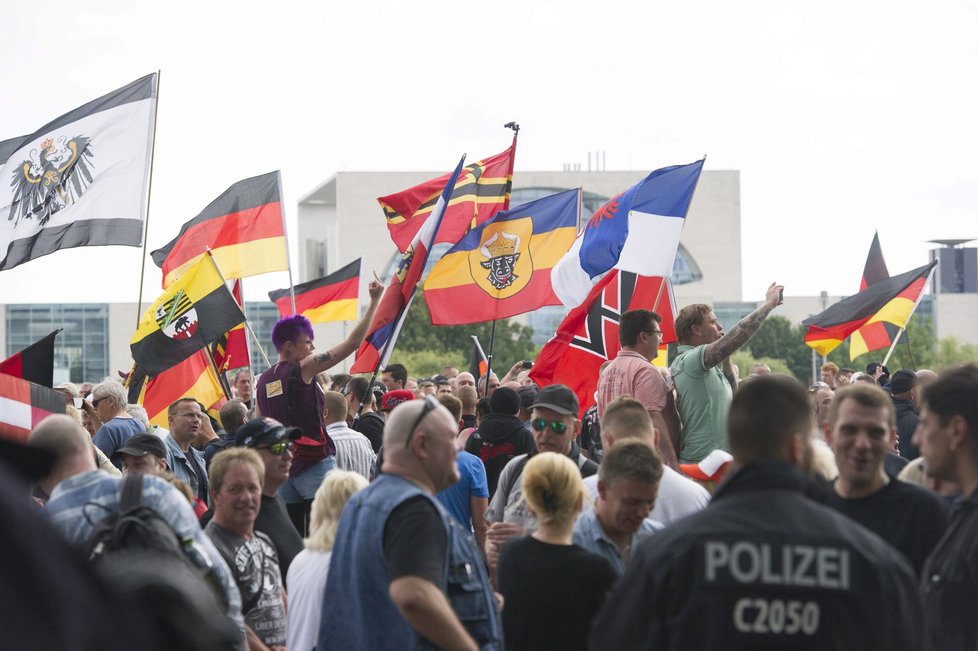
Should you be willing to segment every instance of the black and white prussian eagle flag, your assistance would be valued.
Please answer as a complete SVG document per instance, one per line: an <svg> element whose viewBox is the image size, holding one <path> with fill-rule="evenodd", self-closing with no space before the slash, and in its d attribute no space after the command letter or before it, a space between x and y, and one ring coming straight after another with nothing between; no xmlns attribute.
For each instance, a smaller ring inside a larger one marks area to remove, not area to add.
<svg viewBox="0 0 978 651"><path fill-rule="evenodd" d="M0 270L5 270L61 249L83 246L119 245L142 246L157 91L157 75L153 73L62 115L31 134L0 141Z"/></svg>

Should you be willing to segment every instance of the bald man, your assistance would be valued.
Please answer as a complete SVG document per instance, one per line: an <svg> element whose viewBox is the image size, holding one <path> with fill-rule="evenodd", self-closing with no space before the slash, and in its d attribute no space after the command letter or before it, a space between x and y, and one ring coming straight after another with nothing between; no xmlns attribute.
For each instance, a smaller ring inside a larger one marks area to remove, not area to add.
<svg viewBox="0 0 978 651"><path fill-rule="evenodd" d="M333 559L320 621L319 648L414 648L424 646L458 649L498 648L501 644L501 623L485 566L470 532L465 531L439 503L434 494L458 481L456 437L458 426L448 410L432 397L401 403L389 415L384 432L385 457L382 475L368 487L352 497L343 511L332 553Z"/></svg>

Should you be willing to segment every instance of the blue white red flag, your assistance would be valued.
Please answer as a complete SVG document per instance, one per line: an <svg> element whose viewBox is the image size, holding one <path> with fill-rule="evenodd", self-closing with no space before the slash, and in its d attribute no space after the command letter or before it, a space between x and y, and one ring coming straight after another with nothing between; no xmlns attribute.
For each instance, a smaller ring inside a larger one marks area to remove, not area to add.
<svg viewBox="0 0 978 651"><path fill-rule="evenodd" d="M382 298L367 335L357 352L355 361L351 368L351 373L367 373L386 367L400 330L424 270L428 256L440 226L451 195L464 164L464 154L444 188L431 214L403 254L396 270Z"/></svg>
<svg viewBox="0 0 978 651"><path fill-rule="evenodd" d="M612 269L631 272L645 276L671 277L673 267L685 218L705 161L701 160L690 164L663 168L652 172L644 179L607 203L594 214L579 234L568 252L552 270L551 278L555 293L567 307L577 307L588 295L596 278Z"/></svg>

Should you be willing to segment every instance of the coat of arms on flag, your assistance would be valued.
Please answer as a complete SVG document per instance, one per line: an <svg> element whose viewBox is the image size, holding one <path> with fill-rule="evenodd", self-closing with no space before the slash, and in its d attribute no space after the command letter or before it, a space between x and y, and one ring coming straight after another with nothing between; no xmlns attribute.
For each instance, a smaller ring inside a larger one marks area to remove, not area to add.
<svg viewBox="0 0 978 651"><path fill-rule="evenodd" d="M191 338L196 331L198 322L197 313L191 300L185 291L181 289L174 297L166 301L156 310L155 319L161 331L170 338L179 340Z"/></svg>
<svg viewBox="0 0 978 651"><path fill-rule="evenodd" d="M39 225L44 226L54 213L71 205L82 195L92 180L94 154L91 145L91 139L82 135L76 135L69 140L67 135L60 135L56 141L49 136L38 147L30 149L27 158L14 168L10 185L15 189L8 220L13 220L15 226L23 219L36 219Z"/></svg>

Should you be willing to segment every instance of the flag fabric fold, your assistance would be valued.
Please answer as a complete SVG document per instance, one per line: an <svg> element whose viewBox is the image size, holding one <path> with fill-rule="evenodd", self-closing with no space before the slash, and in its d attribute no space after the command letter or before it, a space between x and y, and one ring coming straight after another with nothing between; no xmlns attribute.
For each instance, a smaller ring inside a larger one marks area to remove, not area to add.
<svg viewBox="0 0 978 651"><path fill-rule="evenodd" d="M403 254L401 260L384 293L364 341L358 349L351 373L367 373L385 367L424 270L431 247L437 237L452 191L461 172L465 157L463 155L454 171L447 179L440 197L411 244Z"/></svg>
<svg viewBox="0 0 978 651"><path fill-rule="evenodd" d="M456 180L439 230L433 243L448 242L454 244L470 229L491 219L497 212L506 210L509 206L516 147L516 137L508 149L496 155L466 166ZM377 199L384 211L391 238L400 252L404 253L434 209L450 176L446 174L400 192Z"/></svg>
<svg viewBox="0 0 978 651"><path fill-rule="evenodd" d="M660 324L663 334L659 356L665 356L665 345L675 341L674 317L676 310L670 284L667 278L640 276L630 272L613 270L597 282L582 304L571 310L558 327L554 337L544 345L529 375L540 387L558 383L568 385L577 395L580 405L580 417L595 401L594 396L601 364L616 357L619 350L618 327L622 313L634 309L648 309L656 312L663 318Z"/></svg>
<svg viewBox="0 0 978 651"><path fill-rule="evenodd" d="M313 323L321 323L333 321L350 321L358 319L358 308L362 257L350 263L329 275L294 286L296 312L307 318ZM268 292L269 299L277 306L281 317L293 314L289 288Z"/></svg>
<svg viewBox="0 0 978 651"><path fill-rule="evenodd" d="M178 236L161 248L151 252L152 259L163 271L163 288L168 287L200 259L209 246L225 278L239 278L271 272L287 270L289 266L281 201L280 173L276 171L240 181L232 185L195 217L183 225Z"/></svg>
<svg viewBox="0 0 978 651"><path fill-rule="evenodd" d="M900 275L891 277L869 286L864 290L833 305L821 313L803 321L802 325L808 327L804 338L805 344L824 356L833 350L847 338L858 330L866 328L850 341L850 359L884 346L876 346L879 337L893 335L905 326L919 301L927 281L936 264L936 260L928 264ZM896 328L890 333L890 327Z"/></svg>
<svg viewBox="0 0 978 651"><path fill-rule="evenodd" d="M472 342L472 349L470 357L469 371L477 382L480 378L484 376L488 369L488 359L476 335L470 335Z"/></svg>
<svg viewBox="0 0 978 651"><path fill-rule="evenodd" d="M54 414L65 414L66 404L64 396L55 390L6 374L0 374L0 437L25 444L32 429L48 416Z"/></svg>
<svg viewBox="0 0 978 651"><path fill-rule="evenodd" d="M243 323L234 327L210 345L211 356L217 369L222 373L232 369L250 367L250 351L245 324ZM234 279L231 283L230 291L241 310L244 311L242 279Z"/></svg>
<svg viewBox="0 0 978 651"><path fill-rule="evenodd" d="M31 134L0 142L0 270L8 269L62 249L84 246L124 245L137 247L142 245L157 90L157 74L151 74L62 115Z"/></svg>
<svg viewBox="0 0 978 651"><path fill-rule="evenodd" d="M878 282L889 278L888 270L882 254L878 231L874 236L867 258L860 285L860 291Z"/></svg>
<svg viewBox="0 0 978 651"><path fill-rule="evenodd" d="M646 276L671 276L685 218L705 161L701 160L690 164L668 167L653 171L644 179L611 200L594 213L566 254L553 268L552 277L554 291L566 307L574 307L582 303L591 290L594 279L614 268Z"/></svg>
<svg viewBox="0 0 978 651"><path fill-rule="evenodd" d="M21 378L45 387L53 387L53 381L55 338L63 329L59 328L15 354L0 363L0 373Z"/></svg>
<svg viewBox="0 0 978 651"><path fill-rule="evenodd" d="M164 428L168 427L168 406L180 398L192 398L206 406L208 412L214 415L226 401L226 396L220 382L207 358L207 351L200 350L176 365L165 370L153 377L147 377L145 370L137 365L130 379L129 390L129 402L142 405L146 409L150 423Z"/></svg>
<svg viewBox="0 0 978 651"><path fill-rule="evenodd" d="M425 299L434 325L468 324L511 317L548 305L561 304L551 287L550 271L574 240L578 218L580 191L576 189L549 196L497 214L487 222L471 230L438 261L424 282Z"/></svg>
<svg viewBox="0 0 978 651"><path fill-rule="evenodd" d="M130 342L133 359L151 376L155 376L185 359L221 337L228 331L245 321L245 317L220 275L211 256L206 255L169 287L144 313Z"/></svg>

